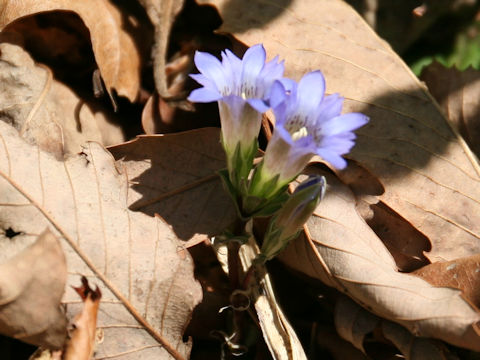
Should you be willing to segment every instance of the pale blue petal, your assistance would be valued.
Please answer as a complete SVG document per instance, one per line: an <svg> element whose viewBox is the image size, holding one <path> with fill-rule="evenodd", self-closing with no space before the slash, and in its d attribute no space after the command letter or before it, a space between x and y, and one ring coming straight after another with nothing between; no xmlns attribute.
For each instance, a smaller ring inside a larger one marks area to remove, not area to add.
<svg viewBox="0 0 480 360"><path fill-rule="evenodd" d="M324 96L325 90L325 79L320 71L314 71L305 75L300 81L298 85L297 92L297 96L299 103L299 110L302 114L309 115L316 112L318 107Z"/></svg>
<svg viewBox="0 0 480 360"><path fill-rule="evenodd" d="M328 149L322 149L318 151L318 155L335 167L335 168L340 170L346 168L347 164L346 160L336 153L335 152Z"/></svg>
<svg viewBox="0 0 480 360"><path fill-rule="evenodd" d="M217 91L211 90L207 88L198 88L200 89L196 89L191 92L188 98L189 101L194 102L206 103L210 102L217 101L222 97L220 93Z"/></svg>
<svg viewBox="0 0 480 360"><path fill-rule="evenodd" d="M220 61L215 57L208 53L196 51L194 59L195 64L198 69L204 76L212 81L216 86L218 90L223 94L227 94L231 93L230 89L232 85L229 81L228 83L225 76L225 72Z"/></svg>
<svg viewBox="0 0 480 360"><path fill-rule="evenodd" d="M271 87L269 97L269 102L270 106L274 109L276 108L282 103L286 100L287 96L286 91L283 85L279 80L275 81Z"/></svg>
<svg viewBox="0 0 480 360"><path fill-rule="evenodd" d="M190 77L204 87L209 89L218 91L217 87L214 82L202 74L190 74Z"/></svg>
<svg viewBox="0 0 480 360"><path fill-rule="evenodd" d="M267 106L263 100L254 98L252 99L247 99L246 101L257 111L261 113L262 113L266 112L269 108L269 106Z"/></svg>
<svg viewBox="0 0 480 360"><path fill-rule="evenodd" d="M266 54L263 45L258 44L249 48L246 52L244 56L242 61L241 84L241 88L242 92L246 93L248 97L255 97L256 91L257 78L265 64Z"/></svg>
<svg viewBox="0 0 480 360"><path fill-rule="evenodd" d="M333 95L326 96L323 100L318 108L318 113L317 122L322 123L332 118L339 116L341 112L343 105L344 98L339 96L339 94L331 94Z"/></svg>
<svg viewBox="0 0 480 360"><path fill-rule="evenodd" d="M325 122L321 125L323 135L326 136L336 135L345 132L349 132L355 130L364 125L368 122L369 118L361 113L348 113L330 119Z"/></svg>

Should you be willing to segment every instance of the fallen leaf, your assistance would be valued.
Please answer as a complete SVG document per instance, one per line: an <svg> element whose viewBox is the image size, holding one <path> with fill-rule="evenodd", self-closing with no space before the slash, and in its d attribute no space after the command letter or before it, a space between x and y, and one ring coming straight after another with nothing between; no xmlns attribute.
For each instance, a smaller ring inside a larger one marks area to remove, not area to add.
<svg viewBox="0 0 480 360"><path fill-rule="evenodd" d="M84 143L89 140L97 141L106 145L123 141L124 137L120 128L109 121L101 111L94 112L92 108L71 91L68 87L53 79L52 72L46 67L35 64L29 55L19 46L6 42L1 42L0 50L0 120L12 125L19 131L24 139L33 144L38 144L41 149L52 153L59 159L68 154L76 154L80 152ZM13 37L20 41L14 34L2 33L0 37L4 41Z"/></svg>
<svg viewBox="0 0 480 360"><path fill-rule="evenodd" d="M3 229L11 228L25 235L38 233L46 226L53 227L62 239L69 269L68 284L75 286L81 274L98 285L103 295L98 321L99 327L104 333L104 341L97 347L96 358L113 357L123 355L123 359L165 359L169 358L186 359L189 355L191 342L183 343L182 336L192 311L201 298L200 285L193 279L193 264L189 255L180 245L178 239L163 220L127 210L127 195L130 190L126 175L118 170L111 155L98 143L88 143L80 155L71 157L65 162L58 161L48 154L22 140L15 129L0 121L0 131L2 142L0 149L0 192L2 208L0 220ZM67 287L63 301L71 317L79 312L82 305L73 289Z"/></svg>
<svg viewBox="0 0 480 360"><path fill-rule="evenodd" d="M479 254L446 262L437 262L421 268L415 271L414 274L422 278L431 284L437 286L451 287L461 290L464 297L472 303L478 308L480 308L480 254Z"/></svg>
<svg viewBox="0 0 480 360"><path fill-rule="evenodd" d="M117 166L123 168L126 176L132 185L128 192L127 203L132 210L140 211L152 216L156 213L163 217L171 226L180 239L192 242L199 242L220 233L235 220L236 216L232 201L224 190L217 171L225 167L224 152L219 140L220 134L218 128L205 128L182 133L165 135L138 136L135 140L116 146L110 147L109 150L117 160Z"/></svg>
<svg viewBox="0 0 480 360"><path fill-rule="evenodd" d="M74 288L81 298L83 302L83 308L81 312L74 317L72 325L73 325L73 331L65 349L64 356L64 360L90 360L94 352L95 348L98 310L99 308L101 297L101 292L98 287L94 290L90 288L88 281L85 277L82 277L82 285L78 288Z"/></svg>
<svg viewBox="0 0 480 360"><path fill-rule="evenodd" d="M58 349L62 347L66 336L66 316L59 306L63 295L67 276L67 269L64 255L58 239L50 231L46 230L37 237L36 241L17 253L18 247L11 243L18 241L14 238L11 240L4 237L0 241L3 256L16 254L0 264L0 333L39 346Z"/></svg>
<svg viewBox="0 0 480 360"><path fill-rule="evenodd" d="M458 358L450 352L442 342L430 339L418 337L414 336L405 328L393 322L381 319L370 313L348 298L343 296L337 300L335 308L335 325L340 335L345 339L349 341L359 349L365 352L363 346L365 339L368 334L373 335L369 340L370 343L376 340L381 341L387 340L392 342L407 360L444 360L448 359L453 360Z"/></svg>
<svg viewBox="0 0 480 360"><path fill-rule="evenodd" d="M154 44L152 53L154 77L156 89L158 93L161 97L166 98L170 96L168 89L166 70L166 60L171 28L176 16L182 8L185 0L139 0L139 1L145 9L155 29L154 36Z"/></svg>
<svg viewBox="0 0 480 360"><path fill-rule="evenodd" d="M454 67L448 68L437 62L435 62L424 68L420 77L426 84L432 94L439 103L449 120L456 125L462 135L475 153L480 156L480 125L479 119L480 101L478 96L480 88L480 73L477 69L470 68L460 71Z"/></svg>
<svg viewBox="0 0 480 360"><path fill-rule="evenodd" d="M426 257L433 262L439 259L451 260L480 252L480 168L472 152L443 116L425 88L397 55L372 30L350 6L339 0L285 0L274 2L251 0L239 2L224 0L196 0L201 4L214 5L224 20L220 32L227 33L248 46L263 42L270 59L278 54L285 62L285 75L297 80L308 71L321 69L326 79L327 93L339 93L345 97L344 112L357 111L370 115L370 123L358 130L357 144L348 156L376 177L386 191L376 197L428 238L433 245Z"/></svg>
<svg viewBox="0 0 480 360"><path fill-rule="evenodd" d="M463 298L459 290L443 287L436 287L413 275L399 272L393 258L382 242L356 211L354 194L332 174L317 168L311 170L327 178L327 188L325 196L306 225L306 233L291 244L281 255L281 260L291 267L334 287L377 316L399 323L416 336L440 339L455 345L477 351L480 350L480 332L478 328L480 317L478 310ZM353 345L358 345L359 341L355 340Z"/></svg>
<svg viewBox="0 0 480 360"><path fill-rule="evenodd" d="M133 39L125 29L120 11L107 0L86 0L81 2L68 0L39 1L29 0L19 2L7 0L1 0L0 5L0 30L4 29L8 24L23 17L49 11L71 11L77 14L83 21L90 32L92 46L96 61L109 94L114 89L118 95L124 96L133 102L138 94L140 86L140 58Z"/></svg>

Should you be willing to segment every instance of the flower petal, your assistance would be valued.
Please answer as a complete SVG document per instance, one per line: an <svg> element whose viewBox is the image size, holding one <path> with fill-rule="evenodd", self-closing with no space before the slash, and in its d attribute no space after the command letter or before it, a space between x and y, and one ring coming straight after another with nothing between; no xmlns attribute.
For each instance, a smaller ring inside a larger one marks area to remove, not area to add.
<svg viewBox="0 0 480 360"><path fill-rule="evenodd" d="M340 115L343 105L344 98L338 94L336 93L325 97L318 108L318 112L317 123L322 123L332 118Z"/></svg>
<svg viewBox="0 0 480 360"><path fill-rule="evenodd" d="M246 97L255 97L255 93L257 81L257 78L263 68L265 64L266 55L265 50L262 44L258 44L249 48L246 52L244 56L242 61L241 84L241 89L242 93L246 93Z"/></svg>
<svg viewBox="0 0 480 360"><path fill-rule="evenodd" d="M340 170L345 168L347 164L346 160L336 153L335 152L328 149L321 149L318 153L318 155L331 164L335 168Z"/></svg>
<svg viewBox="0 0 480 360"><path fill-rule="evenodd" d="M197 82L204 87L218 92L217 86L216 86L214 82L202 74L190 74L189 76Z"/></svg>
<svg viewBox="0 0 480 360"><path fill-rule="evenodd" d="M275 81L271 87L268 101L269 99L270 106L274 109L278 107L279 105L285 101L287 96L285 87L283 85L280 81Z"/></svg>
<svg viewBox="0 0 480 360"><path fill-rule="evenodd" d="M363 114L359 113L348 113L330 119L321 124L322 134L325 136L330 136L339 134L345 132L349 132L355 130L364 125L369 121L369 118Z"/></svg>
<svg viewBox="0 0 480 360"><path fill-rule="evenodd" d="M194 59L195 64L198 69L204 76L212 81L216 86L219 92L223 94L228 94L229 90L232 85L228 82L225 76L225 72L220 61L215 57L208 53L196 51Z"/></svg>
<svg viewBox="0 0 480 360"><path fill-rule="evenodd" d="M222 97L220 93L218 91L212 90L209 89L204 87L205 88L201 88L193 90L190 94L188 98L189 101L194 102L206 103L210 102L217 101Z"/></svg>
<svg viewBox="0 0 480 360"><path fill-rule="evenodd" d="M252 98L253 99L248 99L246 100L254 109L260 113L262 113L266 112L269 108L270 107L266 105L264 101L260 99Z"/></svg>
<svg viewBox="0 0 480 360"><path fill-rule="evenodd" d="M297 98L299 102L298 106L299 110L302 114L309 115L316 112L318 107L324 96L325 90L325 80L322 73L319 71L314 71L305 75L300 81L298 85L297 92Z"/></svg>

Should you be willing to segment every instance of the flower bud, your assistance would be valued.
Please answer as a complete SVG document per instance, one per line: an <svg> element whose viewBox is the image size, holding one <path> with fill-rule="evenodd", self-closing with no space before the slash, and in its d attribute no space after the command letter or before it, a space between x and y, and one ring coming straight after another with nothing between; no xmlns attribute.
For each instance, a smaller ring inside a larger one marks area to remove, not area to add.
<svg viewBox="0 0 480 360"><path fill-rule="evenodd" d="M325 194L326 182L324 176L313 175L301 183L270 222L267 229L259 258L260 261L267 261L274 257L287 246L288 242L297 236L305 223L310 217Z"/></svg>

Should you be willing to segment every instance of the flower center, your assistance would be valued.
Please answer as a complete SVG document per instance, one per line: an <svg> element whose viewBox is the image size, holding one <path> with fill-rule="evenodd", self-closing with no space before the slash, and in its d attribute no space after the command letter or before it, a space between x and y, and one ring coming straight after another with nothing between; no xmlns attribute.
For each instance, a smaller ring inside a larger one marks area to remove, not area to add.
<svg viewBox="0 0 480 360"><path fill-rule="evenodd" d="M292 133L291 134L292 140L295 141L307 136L308 136L308 131L306 127L304 126L302 127L296 131Z"/></svg>

